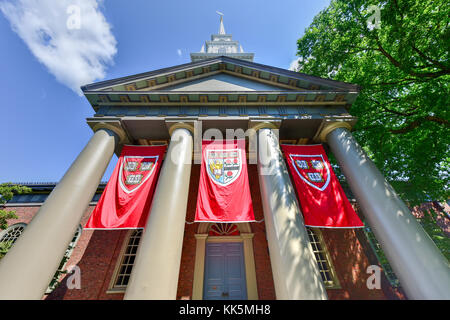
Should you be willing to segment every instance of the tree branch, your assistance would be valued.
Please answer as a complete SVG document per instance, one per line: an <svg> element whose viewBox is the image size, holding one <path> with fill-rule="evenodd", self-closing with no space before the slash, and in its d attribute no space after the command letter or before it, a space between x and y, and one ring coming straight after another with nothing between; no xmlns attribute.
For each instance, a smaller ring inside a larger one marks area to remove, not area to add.
<svg viewBox="0 0 450 320"><path fill-rule="evenodd" d="M404 85L408 85L416 82L418 80L411 78L406 78L401 80L392 82L383 82L367 84L370 86L382 86L387 85L385 86L392 85L399 85L397 84Z"/></svg>
<svg viewBox="0 0 450 320"><path fill-rule="evenodd" d="M384 111L401 116L403 116L407 117L418 113L418 111L410 112L402 112L390 109L380 102L372 98L368 98L372 101L379 105ZM413 110L416 110L420 107L415 105L413 106L415 107L409 109ZM387 104L393 103L395 101L390 101L392 102L388 102ZM393 100L397 100L399 99L393 98L391 99Z"/></svg>
<svg viewBox="0 0 450 320"><path fill-rule="evenodd" d="M450 70L449 68L438 61L435 60L425 55L422 51L417 48L416 48L414 44L411 44L411 46L416 53L424 59L443 70L449 71Z"/></svg>
<svg viewBox="0 0 450 320"><path fill-rule="evenodd" d="M449 127L449 121L446 120L438 117L432 116L426 116L421 118L420 118L410 123L406 126L402 128L398 129L393 129L389 131L392 133L397 134L401 134L409 132L420 126L423 122L429 121L433 122Z"/></svg>
<svg viewBox="0 0 450 320"><path fill-rule="evenodd" d="M402 64L389 54L382 46L377 36L376 42L377 40L378 47L380 52L395 66L405 72L413 76L421 78L434 78L447 74L449 74L450 72L446 70L442 70L437 72L426 72L420 73L408 70L404 68Z"/></svg>

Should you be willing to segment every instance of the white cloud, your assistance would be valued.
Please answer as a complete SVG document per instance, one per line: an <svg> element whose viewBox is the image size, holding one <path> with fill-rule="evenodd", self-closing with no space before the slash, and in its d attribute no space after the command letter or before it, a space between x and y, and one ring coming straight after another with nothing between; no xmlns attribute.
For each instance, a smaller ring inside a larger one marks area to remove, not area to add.
<svg viewBox="0 0 450 320"><path fill-rule="evenodd" d="M55 76L57 80L77 93L81 95L80 86L105 77L107 67L113 63L113 58L117 51L115 38L111 31L111 27L100 10L98 0L14 0L14 2L8 0L0 2L0 9L10 22L12 28L26 44L35 57Z"/></svg>
<svg viewBox="0 0 450 320"><path fill-rule="evenodd" d="M297 58L292 61L291 62L288 69L292 71L298 71L300 58Z"/></svg>
<svg viewBox="0 0 450 320"><path fill-rule="evenodd" d="M177 53L180 58L182 55L182 50L181 49L177 49Z"/></svg>

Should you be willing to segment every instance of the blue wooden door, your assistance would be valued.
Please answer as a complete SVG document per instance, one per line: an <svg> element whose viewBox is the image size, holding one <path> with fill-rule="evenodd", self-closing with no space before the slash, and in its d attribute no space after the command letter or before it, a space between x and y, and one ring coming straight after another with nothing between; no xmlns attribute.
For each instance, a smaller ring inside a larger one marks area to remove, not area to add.
<svg viewBox="0 0 450 320"><path fill-rule="evenodd" d="M245 269L242 243L236 242L230 243L206 243L204 282L203 299L210 300L243 300L247 299Z"/></svg>

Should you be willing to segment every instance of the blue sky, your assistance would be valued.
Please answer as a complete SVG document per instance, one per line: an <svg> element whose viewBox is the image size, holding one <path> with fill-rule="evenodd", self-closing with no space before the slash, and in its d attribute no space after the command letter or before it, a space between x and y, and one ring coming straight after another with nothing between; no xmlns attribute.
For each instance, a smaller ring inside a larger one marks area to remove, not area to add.
<svg viewBox="0 0 450 320"><path fill-rule="evenodd" d="M295 58L297 40L319 12L329 4L329 0L256 1L252 0L241 1L227 0L184 1L112 0L101 1L91 0L0 0L0 38L2 42L0 53L0 110L1 114L0 137L0 182L58 182L93 134L84 119L95 113L85 98L77 93L79 85L153 70L189 62L189 52L199 52L204 41L219 30L219 18L215 10L224 13L225 30L241 43L245 52L255 52L255 62L287 69ZM117 160L114 156L102 180L107 180ZM80 20L69 20L77 13L69 7L74 5L80 9ZM80 21L80 28L69 29L68 24Z"/></svg>

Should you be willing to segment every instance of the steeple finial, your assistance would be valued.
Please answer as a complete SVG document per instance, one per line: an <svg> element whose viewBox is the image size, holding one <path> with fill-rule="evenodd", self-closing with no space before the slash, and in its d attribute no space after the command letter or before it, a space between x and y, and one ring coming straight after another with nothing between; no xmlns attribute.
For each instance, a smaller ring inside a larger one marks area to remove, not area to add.
<svg viewBox="0 0 450 320"><path fill-rule="evenodd" d="M220 15L220 23L219 34L226 34L223 22L223 16L224 14L218 11L215 12Z"/></svg>

